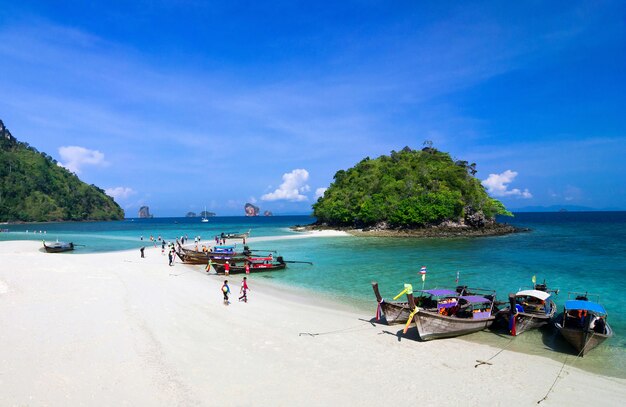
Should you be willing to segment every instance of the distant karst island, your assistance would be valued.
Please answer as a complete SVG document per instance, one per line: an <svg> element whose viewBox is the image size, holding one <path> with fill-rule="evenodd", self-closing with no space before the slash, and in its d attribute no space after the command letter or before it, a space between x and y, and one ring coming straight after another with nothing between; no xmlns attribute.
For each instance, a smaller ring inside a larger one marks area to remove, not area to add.
<svg viewBox="0 0 626 407"><path fill-rule="evenodd" d="M512 226L495 222L496 215L513 216L499 200L489 197L481 182L475 177L477 164L459 160L453 160L449 154L433 148L431 143L426 141L424 149L414 150L408 147L374 159L367 157L350 169L337 171L333 182L313 206L313 214L318 220L307 228L320 229L341 229L356 235L369 236L421 236L426 237L499 235L519 231Z"/></svg>
<svg viewBox="0 0 626 407"><path fill-rule="evenodd" d="M245 216L259 216L260 211L259 207L251 203L246 203L244 206L244 210ZM266 209L263 213L264 216L273 216L272 212Z"/></svg>
<svg viewBox="0 0 626 407"><path fill-rule="evenodd" d="M151 214L148 206L141 206L138 211L138 217L141 218L153 218L153 214Z"/></svg>
<svg viewBox="0 0 626 407"><path fill-rule="evenodd" d="M89 185L81 181L76 175L60 165L51 156L15 139L0 119L0 222L76 221L95 220L124 220L124 211L116 202L101 189L94 185Z"/></svg>

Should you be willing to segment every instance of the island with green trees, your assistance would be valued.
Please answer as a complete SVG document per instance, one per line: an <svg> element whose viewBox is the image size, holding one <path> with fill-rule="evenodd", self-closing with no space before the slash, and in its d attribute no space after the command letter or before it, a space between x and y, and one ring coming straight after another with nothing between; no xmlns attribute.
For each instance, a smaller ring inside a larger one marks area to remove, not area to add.
<svg viewBox="0 0 626 407"><path fill-rule="evenodd" d="M124 219L124 212L120 206L100 188L84 183L74 174L57 164L56 160L45 153L38 152L35 148L15 139L0 119L0 222L7 222L115 220Z"/></svg>
<svg viewBox="0 0 626 407"><path fill-rule="evenodd" d="M414 235L419 236L497 235L517 231L512 226L495 222L496 215L512 215L501 202L489 196L480 181L476 176L476 164L454 159L447 153L439 151L428 142L426 147L421 150L414 150L408 147L374 159L367 157L350 169L337 171L333 182L313 206L313 215L318 219L312 228L335 228L347 230L354 234L380 236Z"/></svg>

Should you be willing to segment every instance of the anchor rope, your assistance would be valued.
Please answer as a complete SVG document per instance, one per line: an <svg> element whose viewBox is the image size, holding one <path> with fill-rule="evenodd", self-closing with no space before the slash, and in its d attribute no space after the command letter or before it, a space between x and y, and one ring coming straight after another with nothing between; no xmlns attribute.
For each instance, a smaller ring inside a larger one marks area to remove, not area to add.
<svg viewBox="0 0 626 407"><path fill-rule="evenodd" d="M354 326L337 330L318 333L302 332L297 335L300 336L318 336L343 332L356 329L357 328L361 328L365 325L371 325L370 321Z"/></svg>
<svg viewBox="0 0 626 407"><path fill-rule="evenodd" d="M480 362L474 366L476 368L481 365L486 364L497 356L510 346L515 338L516 337L512 337L506 345L498 351L498 352L488 359L484 361L480 360L476 360L476 362Z"/></svg>
<svg viewBox="0 0 626 407"><path fill-rule="evenodd" d="M543 398L536 402L539 404L548 398L549 395L555 386L565 366L569 355L567 355L554 381L549 389ZM593 337L595 335L595 331L592 334L585 343L581 350L575 357L579 357L584 351L586 347L589 342Z"/></svg>

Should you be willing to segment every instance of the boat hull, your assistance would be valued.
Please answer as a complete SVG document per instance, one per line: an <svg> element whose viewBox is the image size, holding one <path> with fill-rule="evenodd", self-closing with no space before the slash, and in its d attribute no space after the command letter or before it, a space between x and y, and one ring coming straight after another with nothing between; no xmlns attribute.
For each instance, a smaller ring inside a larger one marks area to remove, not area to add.
<svg viewBox="0 0 626 407"><path fill-rule="evenodd" d="M405 324L407 321L411 310L410 310L408 302L398 302L388 303L383 301L381 304L382 311L384 315L386 322L390 325Z"/></svg>
<svg viewBox="0 0 626 407"><path fill-rule="evenodd" d="M273 271L282 270L286 268L286 263L279 263L277 264L268 265L268 267L250 267L249 270L250 273L266 272ZM230 266L229 274L241 274L246 272L245 266L234 266ZM225 264L213 264L213 267L217 274L221 275L225 274Z"/></svg>
<svg viewBox="0 0 626 407"><path fill-rule="evenodd" d="M74 250L74 246L72 243L60 245L55 245L49 246L44 243L44 248L47 253L59 253L63 252L72 251Z"/></svg>
<svg viewBox="0 0 626 407"><path fill-rule="evenodd" d="M548 314L543 313L519 312L516 315L516 327L515 325L516 336L526 331L533 329L537 329L550 323L557 309L555 302L551 301L551 312ZM508 328L511 315L509 307L499 312L499 316L500 316Z"/></svg>
<svg viewBox="0 0 626 407"><path fill-rule="evenodd" d="M580 356L583 356L601 344L613 335L613 331L609 324L606 324L606 329L605 334L598 333L593 331L577 328L564 327L561 321L555 323L556 328L567 342L574 347Z"/></svg>
<svg viewBox="0 0 626 407"><path fill-rule="evenodd" d="M460 318L441 315L436 312L428 311L423 309L419 309L414 318L419 335L422 340L427 340L459 336L480 331L490 327L493 323L495 319L493 315L484 319L478 319Z"/></svg>

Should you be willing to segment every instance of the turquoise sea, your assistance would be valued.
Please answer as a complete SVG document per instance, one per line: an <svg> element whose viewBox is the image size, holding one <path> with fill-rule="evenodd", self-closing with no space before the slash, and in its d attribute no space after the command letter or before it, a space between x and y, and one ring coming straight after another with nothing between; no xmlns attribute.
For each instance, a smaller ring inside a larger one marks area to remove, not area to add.
<svg viewBox="0 0 626 407"><path fill-rule="evenodd" d="M626 313L624 309L626 286L626 212L564 212L560 213L517 213L515 217L501 220L531 231L499 237L432 239L334 237L286 240L280 236L298 234L288 228L293 225L311 223L313 219L306 216L257 217L212 217L209 223L202 223L196 218L129 219L115 222L53 223L12 225L0 225L10 231L0 233L0 240L61 240L84 244L75 253L97 252L139 248L147 243L150 235L172 240L177 236L200 236L207 242L219 233L252 230L251 237L265 237L271 240L250 244L251 248L276 250L287 260L311 261L315 265L291 264L286 271L253 276L273 283L303 289L308 294L343 302L373 316L376 306L370 282L378 281L384 298L391 298L402 289L403 283L412 283L415 288L423 286L418 274L421 265L427 267L426 288L453 287L458 271L461 284L472 287L489 288L497 291L499 299L506 300L508 293L530 287L533 274L539 283L545 279L549 287L561 289L555 300L560 307L570 291L587 291L598 295L609 314L608 320L615 330L615 337L585 357L576 359L568 345L550 330L527 332L515 339L515 343L509 344L510 337L487 332L465 336L466 340L486 343L516 351L542 355L561 361L568 357L568 364L607 375L626 378Z"/></svg>

